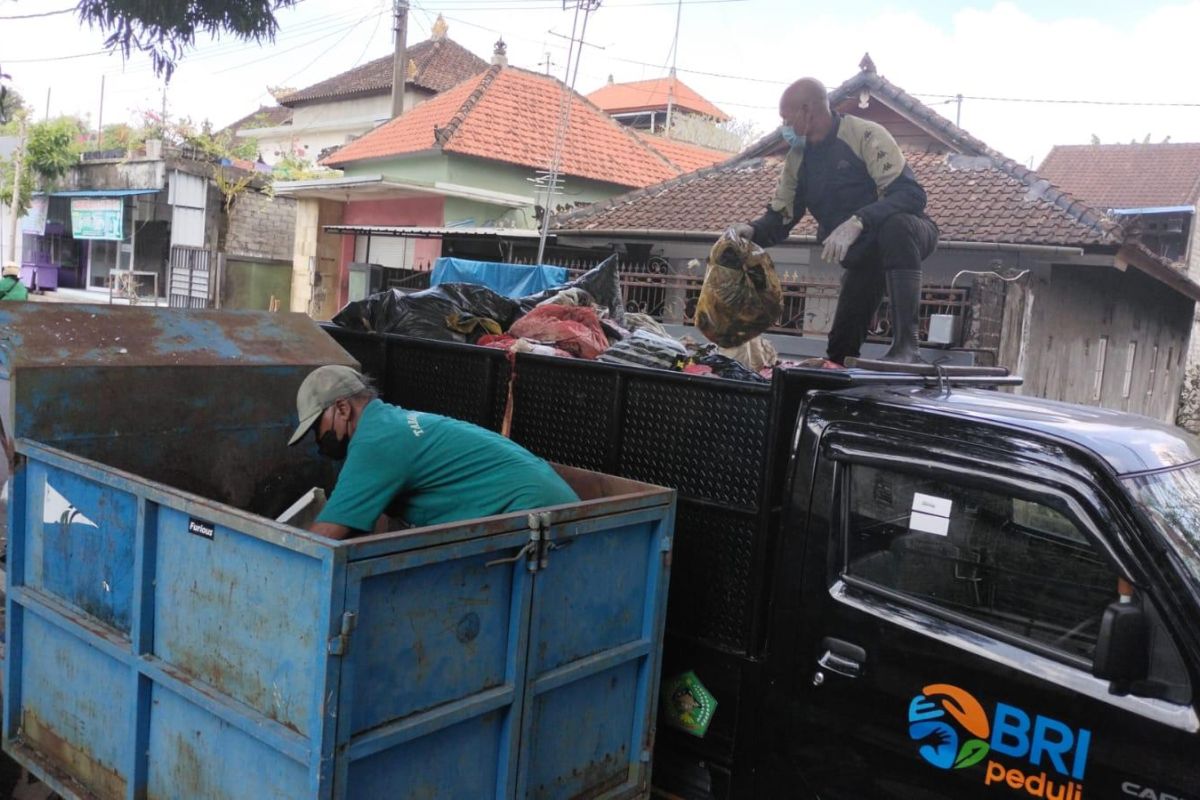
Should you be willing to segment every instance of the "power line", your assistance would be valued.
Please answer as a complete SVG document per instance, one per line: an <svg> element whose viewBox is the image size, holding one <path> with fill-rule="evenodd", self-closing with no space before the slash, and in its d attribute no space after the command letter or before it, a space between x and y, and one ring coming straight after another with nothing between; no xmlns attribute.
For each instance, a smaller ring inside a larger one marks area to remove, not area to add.
<svg viewBox="0 0 1200 800"><path fill-rule="evenodd" d="M76 7L69 7L55 11L17 15L0 15L0 20L14 20L42 18L59 15L75 11Z"/></svg>
<svg viewBox="0 0 1200 800"><path fill-rule="evenodd" d="M525 10L541 11L558 10L558 4L540 6L522 5L502 5L496 4L488 6L471 5L446 5L450 0L439 0L438 5L430 10L439 11L502 11ZM634 2L622 4L610 4L605 7L611 9L620 9L641 8L659 6L676 6L679 0L647 0L642 2ZM685 5L704 5L748 2L748 0L683 0ZM480 0L466 0L477 4ZM517 2L528 2L531 0L517 0Z"/></svg>
<svg viewBox="0 0 1200 800"><path fill-rule="evenodd" d="M109 50L101 50L90 52L64 56L37 58L21 59L5 59L4 64L23 63L36 63L62 61L89 57L99 55L110 54Z"/></svg>
<svg viewBox="0 0 1200 800"><path fill-rule="evenodd" d="M1031 103L1036 104L1090 105L1105 106L1148 107L1170 107L1193 108L1200 107L1200 102L1168 102L1146 101L1116 101L1089 99L1021 98L942 94L911 92L914 96L944 99L954 101L958 99L997 102Z"/></svg>

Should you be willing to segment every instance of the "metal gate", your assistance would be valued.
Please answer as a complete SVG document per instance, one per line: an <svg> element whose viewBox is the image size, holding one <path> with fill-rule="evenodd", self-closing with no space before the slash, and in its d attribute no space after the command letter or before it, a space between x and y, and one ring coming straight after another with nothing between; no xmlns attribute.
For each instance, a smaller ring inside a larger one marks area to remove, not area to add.
<svg viewBox="0 0 1200 800"><path fill-rule="evenodd" d="M171 249L169 283L169 306L175 308L201 309L214 307L218 258L216 253L202 248L179 245L173 245Z"/></svg>

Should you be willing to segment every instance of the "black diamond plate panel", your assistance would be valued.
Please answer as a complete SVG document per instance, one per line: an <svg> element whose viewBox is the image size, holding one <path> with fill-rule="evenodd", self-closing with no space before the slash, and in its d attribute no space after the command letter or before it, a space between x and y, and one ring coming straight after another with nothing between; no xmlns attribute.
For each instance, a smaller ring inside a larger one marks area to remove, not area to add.
<svg viewBox="0 0 1200 800"><path fill-rule="evenodd" d="M729 652L747 653L752 629L750 614L754 611L752 569L757 523L755 516L702 507L684 500L678 503L668 609L667 630L674 634L699 639Z"/></svg>
<svg viewBox="0 0 1200 800"><path fill-rule="evenodd" d="M348 353L359 362L362 372L377 382L381 380L385 366L385 341L381 336L356 334L334 326L323 326L327 333Z"/></svg>
<svg viewBox="0 0 1200 800"><path fill-rule="evenodd" d="M392 340L388 358L387 382L383 392L386 399L405 408L431 412L452 417L490 428L496 428L494 396L488 394L488 376L494 360L503 360L503 355L496 351L466 347L456 348L427 348L415 343Z"/></svg>
<svg viewBox="0 0 1200 800"><path fill-rule="evenodd" d="M764 477L766 448L769 429L771 396L768 390L719 388L699 382L657 381L640 377L629 382L623 418L618 473L622 476L675 488L684 496L753 509L759 505L759 489Z"/></svg>
<svg viewBox="0 0 1200 800"><path fill-rule="evenodd" d="M560 364L518 358L516 370L515 403L512 438L537 455L558 463L595 470L604 470L611 440L609 427L616 387L615 371L586 369L566 363Z"/></svg>

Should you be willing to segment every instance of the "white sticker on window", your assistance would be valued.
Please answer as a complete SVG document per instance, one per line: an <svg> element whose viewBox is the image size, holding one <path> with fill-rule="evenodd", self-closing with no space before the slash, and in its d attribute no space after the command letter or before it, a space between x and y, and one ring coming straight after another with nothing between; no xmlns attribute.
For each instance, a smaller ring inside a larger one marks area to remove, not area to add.
<svg viewBox="0 0 1200 800"><path fill-rule="evenodd" d="M949 523L949 518L926 514L919 512L913 512L910 517L910 530L944 536L948 535Z"/></svg>
<svg viewBox="0 0 1200 800"><path fill-rule="evenodd" d="M949 525L949 519L952 509L952 500L920 493L914 493L910 518L910 530L944 536L948 535Z"/></svg>
<svg viewBox="0 0 1200 800"><path fill-rule="evenodd" d="M915 512L921 512L947 518L950 516L952 508L952 501L948 498L943 498L924 494L918 492L913 494L912 509Z"/></svg>

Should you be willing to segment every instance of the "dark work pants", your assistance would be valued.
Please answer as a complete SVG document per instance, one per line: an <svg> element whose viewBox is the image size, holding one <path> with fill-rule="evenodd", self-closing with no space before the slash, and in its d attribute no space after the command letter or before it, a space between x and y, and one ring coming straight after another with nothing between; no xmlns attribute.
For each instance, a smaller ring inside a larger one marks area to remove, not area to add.
<svg viewBox="0 0 1200 800"><path fill-rule="evenodd" d="M937 248L938 229L928 218L903 213L894 215L885 220L876 236L858 255L851 251L843 263L844 269L838 302L828 339L827 358L841 364L846 358L858 357L873 316L883 298L885 286L884 272L894 270L920 271L922 262Z"/></svg>

